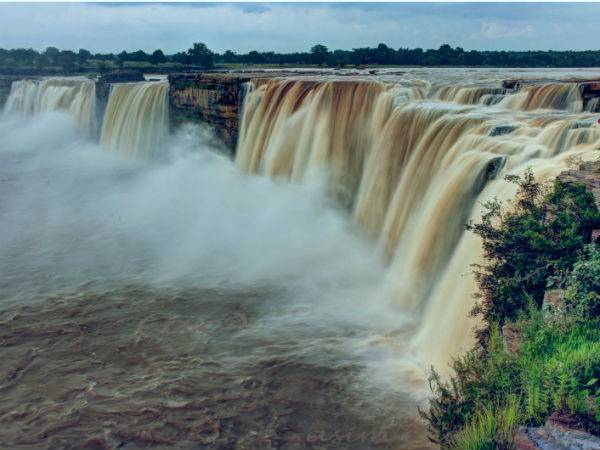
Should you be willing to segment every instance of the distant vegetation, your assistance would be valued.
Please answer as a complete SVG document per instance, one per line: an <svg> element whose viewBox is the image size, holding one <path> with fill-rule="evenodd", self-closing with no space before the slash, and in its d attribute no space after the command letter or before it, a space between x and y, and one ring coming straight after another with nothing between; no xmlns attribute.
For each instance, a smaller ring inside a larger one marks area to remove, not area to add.
<svg viewBox="0 0 600 450"><path fill-rule="evenodd" d="M448 66L551 67L600 67L600 51L466 51L459 47L454 48L445 44L436 49L406 48L393 49L382 43L374 48L367 47L348 50L330 50L324 45L316 45L306 52L281 53L252 51L245 54L238 54L229 49L222 54L211 51L204 43L195 43L190 49L169 55L158 49L151 53L138 50L133 52L107 53L94 53L83 48L76 52L49 47L43 53L32 49L0 49L0 72L7 73L26 70L52 72L85 72L94 71L101 72L125 68L139 68L171 70L178 70L187 68L210 69L216 66L239 65L304 65L338 67L371 65Z"/></svg>
<svg viewBox="0 0 600 450"><path fill-rule="evenodd" d="M472 350L452 363L454 374L449 380L444 380L434 371L429 379L433 395L429 409L421 414L429 423L430 437L444 449L512 449L517 425L541 426L550 414L560 414L595 434L600 434L600 249L597 243L591 243L591 230L600 226L600 214L591 195L583 185L556 182L547 193L535 180L530 171L523 177L509 177L520 186L516 200L506 209L495 201L489 203L482 222L468 227L483 239L484 263L474 268L480 288L480 300L473 313L483 318L484 326L479 335L479 344ZM544 290L558 287L563 294L562 306L543 305ZM506 336L501 333L509 326L515 346L510 350Z"/></svg>

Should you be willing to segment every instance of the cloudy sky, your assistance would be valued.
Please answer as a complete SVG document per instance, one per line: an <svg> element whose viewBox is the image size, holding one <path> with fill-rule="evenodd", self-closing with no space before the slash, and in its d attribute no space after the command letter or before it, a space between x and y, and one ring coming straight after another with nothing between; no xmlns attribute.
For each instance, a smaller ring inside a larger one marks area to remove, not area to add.
<svg viewBox="0 0 600 450"><path fill-rule="evenodd" d="M376 45L381 42L393 47L411 47L436 48L445 43L469 49L515 50L530 49L600 49L600 3L320 3L70 3L66 4L0 3L0 48L31 47L40 50L48 46L70 49L86 48L95 52L117 52L124 49L151 51L160 48L169 53L188 48L194 42L203 41L213 50L222 52L228 48L240 53L254 50L296 51L308 49L318 42L334 49Z"/></svg>

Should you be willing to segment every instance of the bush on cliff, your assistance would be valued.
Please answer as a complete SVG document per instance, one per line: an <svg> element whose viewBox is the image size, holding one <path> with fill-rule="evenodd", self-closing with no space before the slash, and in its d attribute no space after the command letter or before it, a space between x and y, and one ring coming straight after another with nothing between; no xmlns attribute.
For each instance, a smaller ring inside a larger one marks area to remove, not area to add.
<svg viewBox="0 0 600 450"><path fill-rule="evenodd" d="M451 365L455 375L445 382L433 368L429 380L432 395L428 411L421 411L421 415L428 423L431 440L445 448L455 448L458 441L464 441L466 436L458 437L466 428L475 427L483 423L484 416L489 413L489 409L500 410L506 405L509 393L520 391L519 367L516 356L504 351L502 337L498 330L493 328L488 343L488 351L484 359L475 349L455 359Z"/></svg>
<svg viewBox="0 0 600 450"><path fill-rule="evenodd" d="M600 398L600 322L596 319L583 321L557 316L550 320L540 310L533 308L528 315L516 323L523 331L519 354L508 353L503 346L501 334L493 330L484 356L473 351L453 362L454 375L447 381L441 380L437 373L432 372L430 383L433 394L428 411L420 413L428 422L431 440L445 448L511 448L510 442L518 424L531 425L541 425L550 414L557 412L570 415L587 429L597 433L600 410L590 404L590 397ZM482 425L494 423L495 434L491 435L482 432ZM504 419L507 409L516 410L513 414L517 419L508 422ZM465 444L470 439L476 439L480 444Z"/></svg>
<svg viewBox="0 0 600 450"><path fill-rule="evenodd" d="M515 201L506 209L496 200L487 203L481 223L467 225L468 229L480 236L483 242L484 258L483 264L475 266L475 274L479 287L479 301L473 313L482 315L485 323L502 325L507 321L515 320L527 307L530 301L541 307L548 277L562 275L572 267L585 244L590 242L591 232L600 221L600 216L592 194L586 190L584 185L566 184L556 180L552 189L546 193L540 184L535 181L533 174L529 169L522 178L514 176L506 178L519 186ZM479 334L484 341L489 330L485 328Z"/></svg>
<svg viewBox="0 0 600 450"><path fill-rule="evenodd" d="M575 264L566 284L566 294L567 306L573 315L583 318L596 318L600 316L600 250L596 244L590 244L585 248L581 259Z"/></svg>
<svg viewBox="0 0 600 450"><path fill-rule="evenodd" d="M518 398L514 396L510 396L506 404L501 407L493 407L489 404L481 411L456 435L452 446L452 450L493 450L499 448L508 449L513 447L514 443L514 431L518 423L520 406Z"/></svg>
<svg viewBox="0 0 600 450"><path fill-rule="evenodd" d="M521 322L524 333L519 356L519 371L522 384L523 414L523 422L532 425L542 424L546 417L553 412L557 411L578 416L582 421L591 411L587 398L594 393L600 371L600 324L597 319L583 320L559 314L549 318L537 310L531 312L530 316Z"/></svg>
<svg viewBox="0 0 600 450"><path fill-rule="evenodd" d="M566 184L556 181L547 193L536 181L529 170L523 178L512 177L508 180L518 184L518 195L507 211L496 201L489 203L481 223L467 227L483 238L484 262L475 268L481 294L474 312L483 316L485 326L479 333L479 345L465 355L455 359L452 364L453 376L443 381L433 368L429 383L433 393L428 411L420 413L428 423L431 440L448 449L509 449L513 447L512 439L518 424L539 425L554 411L570 415L591 431L599 432L600 402L595 408L589 401L590 397L600 398L600 275L600 250L596 244L590 244L591 232L600 222L600 216L593 197L582 185ZM544 292L549 282L566 289L566 312L540 310ZM520 331L519 352L508 353L500 329L505 322Z"/></svg>

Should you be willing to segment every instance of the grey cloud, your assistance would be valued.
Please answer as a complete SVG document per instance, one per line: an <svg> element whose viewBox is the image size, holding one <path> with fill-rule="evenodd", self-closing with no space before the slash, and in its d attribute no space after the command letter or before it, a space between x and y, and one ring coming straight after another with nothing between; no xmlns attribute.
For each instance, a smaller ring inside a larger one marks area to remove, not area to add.
<svg viewBox="0 0 600 450"><path fill-rule="evenodd" d="M221 52L227 49L243 52L251 50L301 51L317 43L322 43L332 48L351 48L361 46L373 46L383 42L393 47L412 47L435 48L444 43L469 49L591 49L600 41L597 20L600 15L600 4L530 3L298 3L85 3L26 4L0 3L0 48L29 47L42 49L49 45L75 49L84 47L93 51L150 50L160 48L169 53L188 48L194 41L204 41L210 48Z"/></svg>

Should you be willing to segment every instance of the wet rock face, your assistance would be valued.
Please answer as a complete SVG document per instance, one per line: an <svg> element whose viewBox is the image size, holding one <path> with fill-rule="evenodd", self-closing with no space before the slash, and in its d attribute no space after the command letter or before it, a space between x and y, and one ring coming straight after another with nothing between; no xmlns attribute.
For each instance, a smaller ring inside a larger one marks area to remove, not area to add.
<svg viewBox="0 0 600 450"><path fill-rule="evenodd" d="M505 324L502 328L502 334L504 342L504 346L509 353L518 354L520 349L521 341L521 331L516 325L508 323L510 324Z"/></svg>
<svg viewBox="0 0 600 450"><path fill-rule="evenodd" d="M550 417L543 427L521 427L518 432L515 438L515 446L516 450L600 450L600 438L597 437L580 429L572 428L570 424L566 423L555 417Z"/></svg>
<svg viewBox="0 0 600 450"><path fill-rule="evenodd" d="M250 78L217 73L201 73L199 74L179 74L169 76L170 88L170 98L171 118L173 125L188 121L202 121L209 125L215 133L229 149L233 153L236 147L239 128L239 124L243 93L243 84L250 80Z"/></svg>
<svg viewBox="0 0 600 450"><path fill-rule="evenodd" d="M600 162L597 161L593 162L584 162L580 170L569 170L561 173L558 177L559 180L567 184L578 183L582 183L586 185L586 189L594 195L596 203L600 209Z"/></svg>
<svg viewBox="0 0 600 450"><path fill-rule="evenodd" d="M561 289L553 289L545 292L542 307L543 310L547 310L560 313L565 311L565 291Z"/></svg>
<svg viewBox="0 0 600 450"><path fill-rule="evenodd" d="M145 80L142 71L128 70L119 71L111 72L105 74L100 77L98 81L100 83L112 83L135 82L141 82Z"/></svg>

